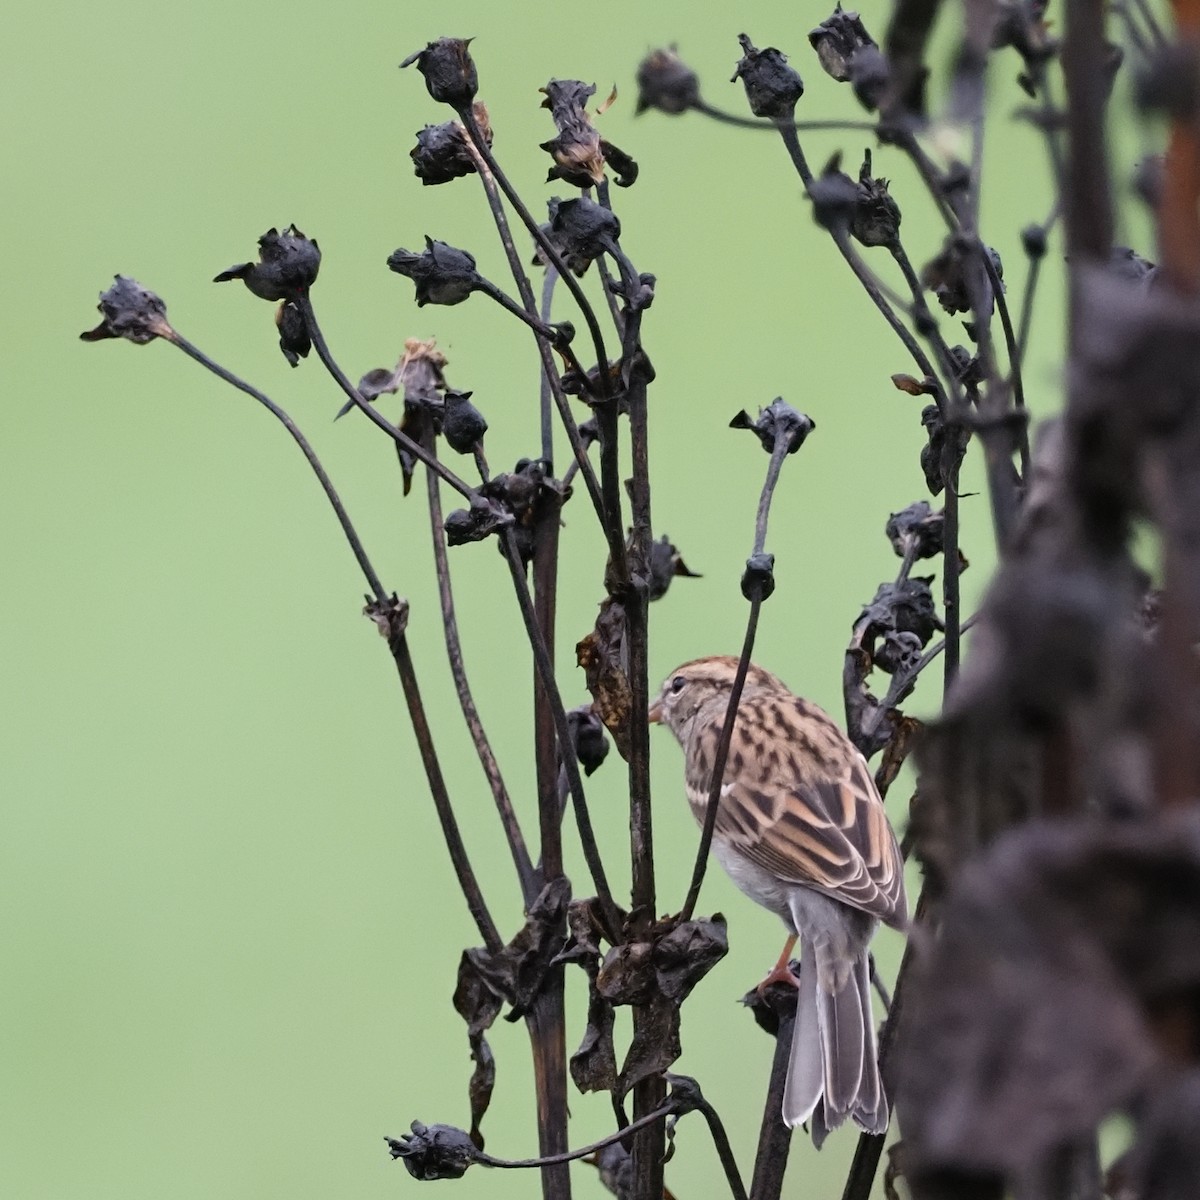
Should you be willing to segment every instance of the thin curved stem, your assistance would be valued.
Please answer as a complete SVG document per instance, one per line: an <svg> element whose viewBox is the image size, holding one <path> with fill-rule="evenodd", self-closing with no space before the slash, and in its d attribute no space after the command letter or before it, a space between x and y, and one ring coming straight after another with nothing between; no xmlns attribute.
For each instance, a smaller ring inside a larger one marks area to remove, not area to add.
<svg viewBox="0 0 1200 1200"><path fill-rule="evenodd" d="M477 492L418 443L389 422L368 403L333 358L317 321L310 297L306 294L297 298L296 304L305 322L308 334L322 362L349 399L401 447L436 473L446 482L468 500L475 499Z"/></svg>
<svg viewBox="0 0 1200 1200"><path fill-rule="evenodd" d="M600 484L590 461L555 364L549 343L543 335L536 337L543 370L542 385L549 388L572 450L575 465L582 477L608 544L610 556L617 562L622 561L624 546L622 531L619 525L614 528L608 519ZM481 134L477 143L473 135L468 142L502 245L523 302L527 294L532 305L532 288L516 249L500 197L499 187L490 156L482 154L479 147L483 142ZM546 421L543 417L543 442L545 438ZM546 271L557 273L557 268L552 265Z"/></svg>
<svg viewBox="0 0 1200 1200"><path fill-rule="evenodd" d="M173 329L171 335L162 335L187 355L226 382L250 396L272 413L287 430L302 452L321 485L333 508L343 532L376 600L382 602L387 598L387 594L372 564L332 482L311 445L286 411L263 393L222 366Z"/></svg>
<svg viewBox="0 0 1200 1200"><path fill-rule="evenodd" d="M719 109L702 100L697 100L690 109L719 122L742 128L772 131L776 128L776 123L768 119L747 117ZM865 132L878 135L878 125L870 121L833 119L829 120L798 121L791 123L793 129L802 132L837 131Z"/></svg>
<svg viewBox="0 0 1200 1200"><path fill-rule="evenodd" d="M532 1159L514 1160L499 1159L480 1151L476 1152L475 1160L482 1165L500 1169L527 1169L566 1163L583 1158L617 1142L622 1141L632 1134L672 1115L675 1109L674 1102L668 1101L651 1112L631 1122L623 1128L586 1146L559 1154Z"/></svg>
<svg viewBox="0 0 1200 1200"><path fill-rule="evenodd" d="M483 726L467 677L458 627L443 526L443 516L438 475L426 470L428 506L445 644L451 672L462 713L494 801L516 870L524 901L527 906L535 899L538 890L528 849L496 758ZM435 448L430 446L431 453L437 454Z"/></svg>
<svg viewBox="0 0 1200 1200"><path fill-rule="evenodd" d="M910 331L899 318L850 244L849 234L843 228L829 231L836 246L874 304L915 362L923 375L935 381L937 388L936 400L940 409L945 407L945 392L938 374ZM779 121L775 126L807 191L811 192L814 179L794 129L790 123Z"/></svg>
<svg viewBox="0 0 1200 1200"><path fill-rule="evenodd" d="M464 109L458 114L477 152L487 165L495 180L548 261L557 271L578 305L593 341L601 378L605 378L605 367L608 360L603 337L596 315L581 287L561 258L557 250L541 230L493 155L474 114L470 109Z"/></svg>
<svg viewBox="0 0 1200 1200"><path fill-rule="evenodd" d="M679 916L681 922L690 920L695 908L706 872L719 803L721 789L740 701L755 641L757 627L762 600L756 597L751 603L742 650L735 675L717 747L706 805L705 816L689 889Z"/></svg>
<svg viewBox="0 0 1200 1200"><path fill-rule="evenodd" d="M608 929L607 933L614 945L620 942L621 921L597 846L579 768L563 704L547 646L541 634L521 559L510 528L500 530L501 544L511 572L523 622L532 648L536 670L549 702L553 717L561 761L567 776L584 854Z"/></svg>

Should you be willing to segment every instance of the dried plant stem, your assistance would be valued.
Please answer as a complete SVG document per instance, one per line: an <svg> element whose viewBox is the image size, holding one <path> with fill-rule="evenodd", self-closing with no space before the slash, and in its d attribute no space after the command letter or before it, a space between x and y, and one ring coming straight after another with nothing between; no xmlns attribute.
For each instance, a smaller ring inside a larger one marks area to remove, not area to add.
<svg viewBox="0 0 1200 1200"><path fill-rule="evenodd" d="M490 951L497 952L503 945L503 940L489 913L461 836L438 760L405 634L402 630L388 634L388 644L398 671L409 712L409 716L439 820L459 884L484 943Z"/></svg>
<svg viewBox="0 0 1200 1200"><path fill-rule="evenodd" d="M879 1065L885 1092L890 1099L895 1096L894 1057L916 953L915 943L911 935L904 950L888 1012L879 1039ZM843 1191L842 1200L869 1200L886 1136L862 1132L859 1137L851 1167ZM912 922L912 927L918 929L929 923L931 907L926 890L922 890L918 899Z"/></svg>
<svg viewBox="0 0 1200 1200"><path fill-rule="evenodd" d="M462 713L492 795L513 860L525 905L531 904L539 889L527 846L497 761L485 731L467 678L457 620L443 526L443 517L438 476L432 471L426 471L428 503L436 574L445 642L451 672ZM436 448L431 431L426 448L436 456Z"/></svg>
<svg viewBox="0 0 1200 1200"><path fill-rule="evenodd" d="M283 425L304 455L331 504L347 540L371 591L377 601L384 602L387 594L374 568L331 480L311 445L286 411L263 393L222 366L173 329L171 335L165 338L195 361L226 382L253 398L270 412Z"/></svg>
<svg viewBox="0 0 1200 1200"><path fill-rule="evenodd" d="M292 435L322 485L373 593L376 608L392 615L388 631L388 644L399 673L419 751L443 834L459 884L481 937L489 949L495 951L501 948L503 941L488 909L472 867L455 818L423 705L404 630L404 617L398 601L388 601L388 595L373 568L331 482L312 448L286 412L262 393L217 363L173 330L170 341L190 357L233 386L251 396L270 411Z"/></svg>
<svg viewBox="0 0 1200 1200"><path fill-rule="evenodd" d="M542 637L522 562L510 529L500 531L501 542L511 573L524 625L532 648L536 671L550 702L561 761L566 772L583 850L611 941L616 945L621 939L621 920L596 843L578 763L548 649Z"/></svg>
<svg viewBox="0 0 1200 1200"><path fill-rule="evenodd" d="M1093 0L1066 0L1066 33L1062 50L1062 64L1066 80L1067 106L1068 158L1065 175L1065 187L1068 276L1071 284L1072 334L1076 337L1078 324L1073 315L1078 299L1078 273L1087 262L1107 262L1113 235L1113 215L1104 124L1108 83L1104 68L1105 48L1103 7Z"/></svg>
<svg viewBox="0 0 1200 1200"><path fill-rule="evenodd" d="M697 1105L697 1109L705 1118L732 1195L735 1200L749 1200L725 1128L715 1108L706 1100L701 1099Z"/></svg>
<svg viewBox="0 0 1200 1200"><path fill-rule="evenodd" d="M542 352L543 368L540 375L539 396L539 423L542 459L553 467L553 383L546 369L547 361L550 357L548 347ZM544 273L540 309L540 315L543 322L547 324L551 321L553 305L553 296L558 276L553 267L547 267Z"/></svg>
<svg viewBox="0 0 1200 1200"><path fill-rule="evenodd" d="M702 100L697 100L690 109L715 121L742 128L773 131L777 125L769 119L742 116L717 108ZM792 123L792 127L801 132L838 131L861 132L878 134L878 125L864 120L837 120L824 120L798 121Z"/></svg>
<svg viewBox="0 0 1200 1200"><path fill-rule="evenodd" d="M623 1141L629 1134L637 1132L655 1122L662 1122L675 1111L675 1105L670 1100L657 1109L630 1123L623 1128L586 1146L555 1155L523 1160L509 1160L499 1159L482 1152L477 1152L474 1159L481 1164L500 1169L525 1169L541 1167L558 1163L564 1164L581 1159L619 1141Z"/></svg>
<svg viewBox="0 0 1200 1200"><path fill-rule="evenodd" d="M778 1019L778 1026L775 1037L775 1049L761 1124L749 1200L779 1200L787 1167L792 1134L792 1130L782 1119L783 1100L790 1061L797 1006L795 996L789 996L786 1002L772 1005Z"/></svg>
<svg viewBox="0 0 1200 1200"><path fill-rule="evenodd" d="M702 830L691 881L680 916L681 921L689 920L694 912L706 871L727 760L741 696L753 649L763 596L760 590L750 597L750 608L742 650L735 675L716 751ZM788 451L790 431L781 431L777 433L756 515L754 555L760 554L765 544L770 505L783 463Z"/></svg>
<svg viewBox="0 0 1200 1200"><path fill-rule="evenodd" d="M948 691L957 675L961 658L960 561L959 546L959 464L957 458L948 468L946 477L943 534L943 618L945 627L944 636L944 688ZM948 439L946 454L952 456L954 439Z"/></svg>
<svg viewBox="0 0 1200 1200"><path fill-rule="evenodd" d="M938 407L944 407L944 394L939 375L911 332L900 319L872 276L852 247L849 233L844 229L832 229L830 233L835 245L886 322L897 336L924 376L936 382ZM795 167L807 191L811 192L814 179L793 126L786 122L777 122L776 126Z"/></svg>
<svg viewBox="0 0 1200 1200"><path fill-rule="evenodd" d="M608 360L603 337L596 314L578 282L566 266L557 250L541 230L495 158L472 111L468 108L459 113L459 117L469 136L479 157L485 162L491 174L549 263L553 266L576 301L592 339L600 372L602 390L607 395L607 382L604 369Z"/></svg>
<svg viewBox="0 0 1200 1200"><path fill-rule="evenodd" d="M296 299L296 305L304 319L307 331L322 362L346 395L375 424L385 432L400 446L438 475L465 498L471 500L477 497L477 492L419 444L384 418L365 399L344 373L333 358L319 326L310 298L305 294Z"/></svg>
<svg viewBox="0 0 1200 1200"><path fill-rule="evenodd" d="M610 556L617 562L623 562L624 550L623 531L620 525L613 527L607 518L604 497L570 407L569 398L563 390L550 345L545 336L538 334L537 343L542 365L542 438L544 451L548 444L545 392L548 388L556 406L574 456L574 462L583 479L608 543ZM484 191L512 274L523 299L527 296L532 306L532 289L516 249L501 199L491 157L480 152L480 143L473 134L469 142ZM547 268L547 289L551 273L557 276L558 266L552 265Z"/></svg>

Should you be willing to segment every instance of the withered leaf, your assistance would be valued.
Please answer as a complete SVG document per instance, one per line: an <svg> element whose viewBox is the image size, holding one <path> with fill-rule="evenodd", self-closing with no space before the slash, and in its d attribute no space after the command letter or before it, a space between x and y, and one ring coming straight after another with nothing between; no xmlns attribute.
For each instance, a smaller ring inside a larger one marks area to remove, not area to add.
<svg viewBox="0 0 1200 1200"><path fill-rule="evenodd" d="M698 982L727 951L726 922L719 914L708 920L693 920L677 925L671 919L661 922L651 930L648 940L628 942L608 952L596 982L602 996L614 1004L641 1004L641 1017L618 1077L614 1094L620 1098L641 1080L661 1073L675 1061L681 1052L679 1033L679 1006Z"/></svg>
<svg viewBox="0 0 1200 1200"><path fill-rule="evenodd" d="M502 1000L476 966L469 952L464 952L460 960L457 983L453 996L454 1007L467 1024L471 1057L475 1065L468 1088L471 1117L470 1137L476 1148L483 1149L485 1143L480 1124L490 1104L496 1074L494 1056L484 1035L499 1014Z"/></svg>
<svg viewBox="0 0 1200 1200"><path fill-rule="evenodd" d="M569 902L566 921L570 932L565 948L554 959L555 963L573 962L581 966L588 976L589 990L587 1025L580 1046L571 1057L569 1064L573 1080L580 1092L611 1091L616 1081L616 1059L612 1036L614 1020L613 1005L599 993L597 978L600 962L599 944L602 934L601 916L595 897Z"/></svg>
<svg viewBox="0 0 1200 1200"><path fill-rule="evenodd" d="M506 1019L513 1021L524 1016L540 992L561 943L571 884L564 876L547 883L529 908L524 926L506 946L494 953L482 947L463 951L453 1003L467 1024L472 1057L476 1064L469 1086L472 1122L471 1139L481 1150L484 1143L479 1124L488 1108L495 1080L495 1061L484 1035L496 1018L504 1001L512 1006Z"/></svg>
<svg viewBox="0 0 1200 1200"><path fill-rule="evenodd" d="M595 711L612 735L619 753L628 761L630 753L630 722L632 715L632 694L627 674L626 621L624 605L609 596L601 605L594 629L576 645L577 663L584 669L587 687L593 698Z"/></svg>

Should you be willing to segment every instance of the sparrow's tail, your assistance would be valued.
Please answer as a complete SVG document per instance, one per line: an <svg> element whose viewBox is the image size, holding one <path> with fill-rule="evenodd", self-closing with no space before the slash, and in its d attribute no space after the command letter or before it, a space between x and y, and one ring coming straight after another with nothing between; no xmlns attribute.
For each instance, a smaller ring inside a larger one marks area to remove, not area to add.
<svg viewBox="0 0 1200 1200"><path fill-rule="evenodd" d="M783 1104L783 1120L791 1127L811 1120L814 1140L818 1144L849 1116L866 1132L883 1133L888 1127L888 1107L878 1070L876 1037L871 1007L869 961L865 948L851 961L832 962L829 950L805 937L802 941L797 1014Z"/></svg>

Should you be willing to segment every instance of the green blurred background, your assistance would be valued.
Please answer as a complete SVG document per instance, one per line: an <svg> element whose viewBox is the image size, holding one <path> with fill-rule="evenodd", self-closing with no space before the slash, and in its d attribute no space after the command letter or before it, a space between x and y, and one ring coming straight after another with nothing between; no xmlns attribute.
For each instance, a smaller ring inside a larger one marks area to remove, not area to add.
<svg viewBox="0 0 1200 1200"><path fill-rule="evenodd" d="M474 251L485 274L508 281L476 180L422 189L407 158L418 128L447 118L399 61L438 34L471 35L501 159L536 210L551 193L540 143L554 132L536 89L552 77L578 77L621 95L599 126L642 164L637 186L614 194L631 258L660 279L645 338L659 374L651 393L655 522L704 578L679 581L653 611L653 674L692 656L738 650L746 611L737 587L766 456L728 418L781 395L816 419L817 432L785 472L770 528L779 588L765 611L756 658L840 716L841 657L852 619L896 565L882 531L887 514L922 496L920 403L893 390L888 375L913 369L817 229L777 138L688 118L634 117L633 69L648 48L676 40L713 102L743 113L742 89L729 85L740 31L790 52L809 85L801 115L857 117L851 96L819 72L805 36L827 7L609 3L575 7L482 4L130 4L28 8L9 32L5 106L5 500L3 981L0 985L0 1193L23 1200L384 1197L418 1188L383 1145L415 1119L466 1123L466 1032L449 1004L460 949L476 941L439 838L390 657L361 611L362 581L323 498L292 443L264 412L165 345L81 344L98 293L118 270L160 292L179 330L285 405L315 440L388 585L412 601L412 646L469 846L505 935L520 926L520 901L446 673L421 488L404 501L391 447L361 418L330 423L341 400L314 358L292 372L276 349L271 307L211 276L248 257L265 228L294 221L325 251L315 302L335 353L352 376L395 361L406 336L435 337L493 425L487 448L497 470L536 452L536 362L529 336L488 301L417 311L409 284L385 271L385 255L431 234ZM712 872L700 907L728 913L732 950L687 1004L679 1070L697 1076L725 1119L744 1170L749 1171L772 1045L735 1002L778 953L780 928ZM505 569L492 544L452 552L467 660L482 712L529 833L535 828L529 724L531 671ZM1043 150L1033 130L998 120L989 147L985 233L1000 249L1015 302L1026 276L1016 231L1048 210ZM579 495L566 511L559 647L567 703L585 698L572 653L601 599L602 544ZM485 1132L496 1155L535 1154L526 1031L502 1022L493 1031L499 1078ZM654 769L661 907L679 905L697 835L683 798L679 749L660 732ZM1055 407L1061 304L1055 240L1027 376L1036 407ZM588 788L612 875L627 889L624 777L615 755ZM681 1200L716 1195L716 1159L702 1125L684 1122L667 1179ZM875 160L904 207L906 242L918 263L936 251L941 235L907 168L885 150ZM819 1157L798 1137L788 1195L834 1195L856 1139L843 1130ZM993 552L985 498L964 500L967 607L979 596ZM462 1197L536 1195L536 1177L475 1171L447 1189ZM611 1127L605 1097L574 1098L573 1145ZM856 170L865 138L825 133L807 139L814 166L840 146ZM994 70L997 115L1017 106L1015 57ZM571 979L570 1041L583 1031L582 977ZM587 887L574 829L568 829L569 872ZM578 1195L603 1195L590 1168L579 1166ZM894 970L900 939L884 932L879 954ZM898 785L890 807L900 826L909 789Z"/></svg>

